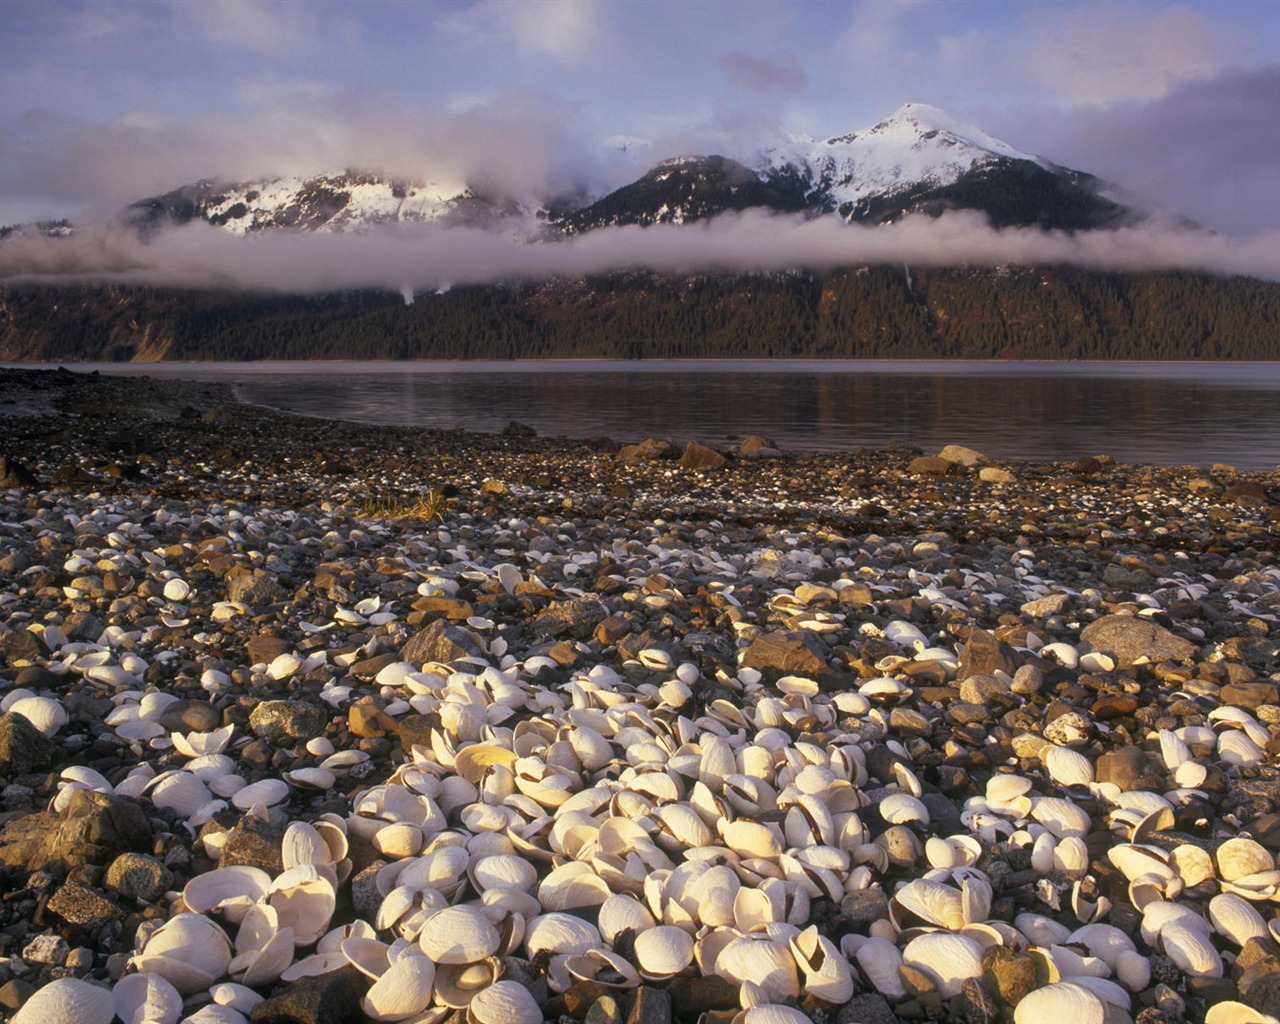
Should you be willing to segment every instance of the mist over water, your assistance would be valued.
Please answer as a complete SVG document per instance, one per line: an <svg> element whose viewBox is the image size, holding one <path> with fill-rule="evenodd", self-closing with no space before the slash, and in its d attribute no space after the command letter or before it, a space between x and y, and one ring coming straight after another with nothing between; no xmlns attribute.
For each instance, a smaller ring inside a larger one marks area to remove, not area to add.
<svg viewBox="0 0 1280 1024"><path fill-rule="evenodd" d="M1280 363L996 363L948 362L693 361L683 362L172 364L97 367L103 371L232 382L241 400L307 415L368 423L498 432L512 419L534 426L544 436L638 440L650 435L725 443L759 432L789 450L840 451L908 445L933 453L949 442L969 445L997 459L1058 460L1106 453L1123 462L1205 466L1223 462L1247 470L1271 470L1280 462Z"/></svg>

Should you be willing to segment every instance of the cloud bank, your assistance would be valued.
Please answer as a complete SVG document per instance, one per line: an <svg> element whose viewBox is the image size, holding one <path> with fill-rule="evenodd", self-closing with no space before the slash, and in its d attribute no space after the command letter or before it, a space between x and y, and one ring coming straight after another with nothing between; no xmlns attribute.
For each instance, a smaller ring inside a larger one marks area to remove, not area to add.
<svg viewBox="0 0 1280 1024"><path fill-rule="evenodd" d="M1246 239L1234 239L1173 225L1151 223L1114 231L1071 234L1019 228L994 230L980 214L958 212L934 220L915 216L888 227L849 226L832 217L810 220L749 211L689 225L607 228L562 241L526 242L483 230L400 225L361 235L273 233L239 239L202 224L166 231L146 244L113 228L90 228L71 239L13 238L0 243L0 283L67 283L88 282L306 293L360 289L400 291L644 269L671 274L707 272L753 273L866 265L903 265L927 267L1063 264L1099 270L1192 270L1245 275L1280 281L1280 231L1265 231Z"/></svg>

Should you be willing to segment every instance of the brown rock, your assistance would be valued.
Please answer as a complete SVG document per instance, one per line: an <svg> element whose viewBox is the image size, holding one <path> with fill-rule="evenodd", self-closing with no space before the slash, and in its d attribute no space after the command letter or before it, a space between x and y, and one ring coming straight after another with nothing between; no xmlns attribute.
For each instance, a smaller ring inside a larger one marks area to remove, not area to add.
<svg viewBox="0 0 1280 1024"><path fill-rule="evenodd" d="M400 652L400 659L414 665L421 665L428 662L448 663L464 657L483 654L480 646L470 632L437 619L409 639Z"/></svg>
<svg viewBox="0 0 1280 1024"><path fill-rule="evenodd" d="M1090 710L1093 717L1106 720L1132 715L1137 710L1138 701L1135 696L1127 694L1106 694L1097 698L1091 706Z"/></svg>
<svg viewBox="0 0 1280 1024"><path fill-rule="evenodd" d="M402 748L407 752L415 745L427 747L431 746L431 730L439 726L439 720L433 716L416 714L406 716L400 719L397 725L397 729Z"/></svg>
<svg viewBox="0 0 1280 1024"><path fill-rule="evenodd" d="M372 702L362 702L351 706L347 718L347 728L352 735L362 738L372 738L398 734L398 723Z"/></svg>
<svg viewBox="0 0 1280 1024"><path fill-rule="evenodd" d="M982 957L983 981L1001 1000L1008 1007L1014 1007L1031 991L1038 986L1035 957L1027 953L999 945L987 947Z"/></svg>
<svg viewBox="0 0 1280 1024"><path fill-rule="evenodd" d="M772 671L782 675L798 675L815 679L827 669L827 650L820 640L811 633L803 631L778 631L763 634L754 640L744 653L741 662L742 666L763 671Z"/></svg>
<svg viewBox="0 0 1280 1024"><path fill-rule="evenodd" d="M1128 668L1144 657L1148 662L1173 661L1186 661L1193 657L1198 649L1196 645L1179 637L1148 619L1130 615L1115 614L1103 617L1085 627L1080 636L1082 644L1089 650L1104 653L1114 658L1119 668Z"/></svg>
<svg viewBox="0 0 1280 1024"><path fill-rule="evenodd" d="M1280 690L1275 683L1264 681L1249 682L1249 681L1225 684L1219 692L1219 700L1224 704L1253 711L1264 704L1280 704Z"/></svg>
<svg viewBox="0 0 1280 1024"><path fill-rule="evenodd" d="M962 681L973 675L990 675L1000 671L1012 675L1015 669L1010 651L993 636L984 630L975 629L970 634L959 656L959 666L956 677L957 681Z"/></svg>
<svg viewBox="0 0 1280 1024"><path fill-rule="evenodd" d="M704 445L691 441L687 445L679 460L678 465L684 470L697 472L704 471L712 471L724 468L729 462L723 455Z"/></svg>
<svg viewBox="0 0 1280 1024"><path fill-rule="evenodd" d="M260 635L250 638L246 646L250 664L268 664L281 654L288 653L291 649L291 645L283 639L275 636L267 635Z"/></svg>
<svg viewBox="0 0 1280 1024"><path fill-rule="evenodd" d="M944 458L936 456L922 456L914 459L907 466L907 473L919 475L945 475L958 469L956 463Z"/></svg>
<svg viewBox="0 0 1280 1024"><path fill-rule="evenodd" d="M1158 772L1149 765L1146 753L1140 747L1128 746L1102 755L1098 760L1096 766L1096 776L1099 783L1113 783L1123 791L1155 789L1165 788Z"/></svg>

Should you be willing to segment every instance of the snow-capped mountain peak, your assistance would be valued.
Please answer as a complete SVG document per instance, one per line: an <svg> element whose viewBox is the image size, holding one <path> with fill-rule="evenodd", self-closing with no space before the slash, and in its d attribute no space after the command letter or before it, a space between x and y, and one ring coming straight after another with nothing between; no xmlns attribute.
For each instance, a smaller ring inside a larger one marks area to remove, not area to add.
<svg viewBox="0 0 1280 1024"><path fill-rule="evenodd" d="M923 186L936 187L950 185L971 171L998 161L1025 161L1051 172L1053 166L1000 140L940 108L920 103L907 103L888 118L868 128L820 141L796 139L791 145L773 144L762 153L756 165L766 175L793 171L808 179L825 204L842 212L847 217L865 200Z"/></svg>

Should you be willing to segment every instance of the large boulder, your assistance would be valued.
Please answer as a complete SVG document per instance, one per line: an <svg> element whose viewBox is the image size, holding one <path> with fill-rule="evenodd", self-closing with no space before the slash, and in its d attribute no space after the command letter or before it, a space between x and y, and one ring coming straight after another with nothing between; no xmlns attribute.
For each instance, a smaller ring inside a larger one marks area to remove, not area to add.
<svg viewBox="0 0 1280 1024"><path fill-rule="evenodd" d="M1105 654L1114 658L1118 668L1126 668L1140 662L1186 661L1194 656L1198 649L1196 645L1176 635L1149 619L1130 615L1114 614L1099 619L1083 629L1080 639L1086 650Z"/></svg>
<svg viewBox="0 0 1280 1024"><path fill-rule="evenodd" d="M756 638L743 654L741 664L745 667L783 675L796 675L816 679L828 670L827 649L813 633L798 631L777 631L763 634Z"/></svg>
<svg viewBox="0 0 1280 1024"><path fill-rule="evenodd" d="M63 811L48 811L27 815L9 822L0 834L0 863L27 871L50 870L60 872L87 865L105 865L122 852L151 848L153 836L150 824L141 805L85 789L78 789L70 797Z"/></svg>

